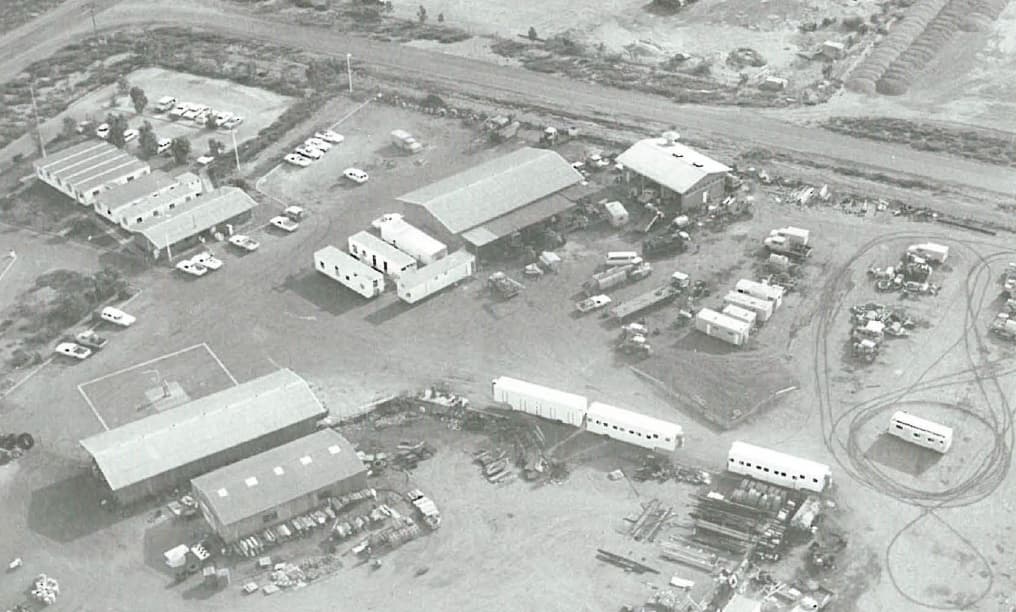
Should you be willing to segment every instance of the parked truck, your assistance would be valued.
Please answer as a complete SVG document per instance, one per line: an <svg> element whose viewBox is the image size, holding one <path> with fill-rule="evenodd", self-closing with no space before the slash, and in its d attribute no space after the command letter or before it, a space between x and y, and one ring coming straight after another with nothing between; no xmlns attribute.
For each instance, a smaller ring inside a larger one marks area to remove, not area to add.
<svg viewBox="0 0 1016 612"><path fill-rule="evenodd" d="M414 154L422 150L423 146L408 132L397 128L390 133L391 141L394 146L402 151Z"/></svg>
<svg viewBox="0 0 1016 612"><path fill-rule="evenodd" d="M989 328L991 332L1002 338L1012 341L1016 341L1016 319L1011 318L1008 314L1000 312Z"/></svg>
<svg viewBox="0 0 1016 612"><path fill-rule="evenodd" d="M809 230L793 227L785 227L772 230L769 235L764 239L763 244L770 252L796 259L804 259L810 257L813 248L809 245L810 235Z"/></svg>
<svg viewBox="0 0 1016 612"><path fill-rule="evenodd" d="M652 266L647 261L642 263L617 266L593 275L591 279L584 283L583 288L587 296L598 294L631 282L641 280L649 276L652 271Z"/></svg>

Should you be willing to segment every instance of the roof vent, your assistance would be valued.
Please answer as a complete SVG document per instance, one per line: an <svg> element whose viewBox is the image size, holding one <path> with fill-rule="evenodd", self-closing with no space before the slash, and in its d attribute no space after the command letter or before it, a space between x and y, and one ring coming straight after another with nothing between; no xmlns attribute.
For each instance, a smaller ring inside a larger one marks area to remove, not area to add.
<svg viewBox="0 0 1016 612"><path fill-rule="evenodd" d="M328 452L333 455L340 453L341 449L339 445L333 445L328 447Z"/></svg>
<svg viewBox="0 0 1016 612"><path fill-rule="evenodd" d="M705 166L702 163L698 162L694 162L692 164L694 167L701 168Z"/></svg>
<svg viewBox="0 0 1016 612"><path fill-rule="evenodd" d="M276 466L273 470L274 474L278 476L281 476L285 474L285 470L280 466Z"/></svg>
<svg viewBox="0 0 1016 612"><path fill-rule="evenodd" d="M257 486L258 482L257 478L252 476L245 479L245 483L247 487L252 487Z"/></svg>
<svg viewBox="0 0 1016 612"><path fill-rule="evenodd" d="M672 156L676 158L683 158L685 154L681 153L675 153L677 152L673 153L672 152Z"/></svg>
<svg viewBox="0 0 1016 612"><path fill-rule="evenodd" d="M225 488L222 488L218 489L217 494L221 497L226 497L229 495L227 490Z"/></svg>
<svg viewBox="0 0 1016 612"><path fill-rule="evenodd" d="M312 462L312 458L308 455L309 456L304 456L300 458L300 463L305 466L311 464Z"/></svg>

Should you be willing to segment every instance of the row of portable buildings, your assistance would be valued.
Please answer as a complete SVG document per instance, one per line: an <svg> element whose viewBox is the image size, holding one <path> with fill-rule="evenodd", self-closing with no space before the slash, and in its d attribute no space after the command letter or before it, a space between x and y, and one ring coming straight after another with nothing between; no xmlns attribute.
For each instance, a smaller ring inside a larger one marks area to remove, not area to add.
<svg viewBox="0 0 1016 612"><path fill-rule="evenodd" d="M734 289L725 295L723 308L719 311L706 308L701 309L696 315L695 322L696 329L710 336L736 346L744 345L758 325L769 320L777 309L782 305L785 289L782 287L741 278L736 284Z"/></svg>
<svg viewBox="0 0 1016 612"><path fill-rule="evenodd" d="M362 231L350 236L347 241L347 253L334 246L327 246L314 253L314 264L316 270L366 298L376 297L386 290L386 276L394 281L399 298L412 305L470 276L476 271L475 255L463 250L449 254L446 245L413 226L397 215L387 215L374 223L381 237L368 231Z"/></svg>

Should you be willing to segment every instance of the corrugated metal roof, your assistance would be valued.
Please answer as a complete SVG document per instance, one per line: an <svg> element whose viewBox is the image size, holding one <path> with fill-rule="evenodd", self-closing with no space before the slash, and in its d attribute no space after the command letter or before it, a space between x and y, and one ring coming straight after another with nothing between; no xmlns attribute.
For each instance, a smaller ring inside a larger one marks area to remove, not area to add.
<svg viewBox="0 0 1016 612"><path fill-rule="evenodd" d="M403 273L397 281L398 285L404 287L413 287L423 283L428 279L441 275L461 265L475 260L475 256L468 252L463 250L459 250L445 257L423 267Z"/></svg>
<svg viewBox="0 0 1016 612"><path fill-rule="evenodd" d="M124 185L119 185L97 196L95 204L103 209L115 211L122 207L169 188L178 182L166 173L158 170Z"/></svg>
<svg viewBox="0 0 1016 612"><path fill-rule="evenodd" d="M81 441L82 446L90 453L112 489L118 490L305 420L324 417L328 413L303 379L291 371L284 369L171 409L96 435Z"/></svg>
<svg viewBox="0 0 1016 612"><path fill-rule="evenodd" d="M203 192L203 184L199 181L188 183L179 181L173 186L158 195L140 200L121 210L123 217L127 219L139 216L145 216L153 210L167 206L166 202L174 202L178 207L184 203L180 200L189 196L200 196Z"/></svg>
<svg viewBox="0 0 1016 612"><path fill-rule="evenodd" d="M662 138L652 138L638 141L615 159L625 167L675 192L683 194L687 192L707 176L729 172L730 168L681 143L668 141Z"/></svg>
<svg viewBox="0 0 1016 612"><path fill-rule="evenodd" d="M201 197L179 205L176 210L164 216L154 218L135 226L134 231L142 234L157 248L161 249L207 230L255 207L257 203L242 190L235 187L222 187Z"/></svg>
<svg viewBox="0 0 1016 612"><path fill-rule="evenodd" d="M622 408L598 402L590 402L588 410L589 417L595 417L606 418L619 425L624 424L650 431L669 434L676 438L683 436L683 428L677 424Z"/></svg>
<svg viewBox="0 0 1016 612"><path fill-rule="evenodd" d="M61 169L87 159L112 152L122 152L117 147L104 141L91 140L51 153L44 158L34 162L35 168L43 170L51 174L58 173Z"/></svg>
<svg viewBox="0 0 1016 612"><path fill-rule="evenodd" d="M579 182L583 178L567 161L554 151L527 147L489 161L399 197L399 201L422 206L451 232L456 234L506 214Z"/></svg>
<svg viewBox="0 0 1016 612"><path fill-rule="evenodd" d="M341 435L332 429L324 429L317 432L206 474L192 480L192 488L207 500L209 509L225 526L267 512L295 499L364 472L366 468L357 456L354 447Z"/></svg>
<svg viewBox="0 0 1016 612"><path fill-rule="evenodd" d="M575 202L559 194L552 194L529 205L518 209L480 226L467 231L462 234L462 239L477 247L480 247L561 213L573 207Z"/></svg>
<svg viewBox="0 0 1016 612"><path fill-rule="evenodd" d="M96 168L97 174L91 174L87 178L75 177L72 181L76 190L84 193L138 172L151 169L148 164L125 154L123 157L103 165L102 169Z"/></svg>

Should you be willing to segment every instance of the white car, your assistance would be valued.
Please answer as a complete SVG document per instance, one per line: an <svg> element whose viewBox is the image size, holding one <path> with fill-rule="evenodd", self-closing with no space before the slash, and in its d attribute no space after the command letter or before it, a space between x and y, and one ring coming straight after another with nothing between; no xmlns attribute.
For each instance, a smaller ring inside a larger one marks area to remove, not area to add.
<svg viewBox="0 0 1016 612"><path fill-rule="evenodd" d="M298 154L294 153L290 153L285 156L284 160L288 163L301 167L305 167L310 166L313 160Z"/></svg>
<svg viewBox="0 0 1016 612"><path fill-rule="evenodd" d="M237 116L232 116L221 124L221 127L228 129L233 129L240 125L244 121L243 117Z"/></svg>
<svg viewBox="0 0 1016 612"><path fill-rule="evenodd" d="M110 127L108 123L102 123L96 128L95 132L96 136L102 139L107 139L109 135L110 131Z"/></svg>
<svg viewBox="0 0 1016 612"><path fill-rule="evenodd" d="M229 238L229 243L234 246L249 252L253 252L259 248L260 243L246 235L236 234Z"/></svg>
<svg viewBox="0 0 1016 612"><path fill-rule="evenodd" d="M367 182L369 177L367 173L357 168L347 168L343 174L346 178L358 184L363 184Z"/></svg>
<svg viewBox="0 0 1016 612"><path fill-rule="evenodd" d="M297 206L289 206L283 210L283 215L289 218L294 221L298 222L306 217L306 212L304 208Z"/></svg>
<svg viewBox="0 0 1016 612"><path fill-rule="evenodd" d="M105 307L100 313L100 318L105 321L124 327L129 327L136 321L136 317L128 314L114 307Z"/></svg>
<svg viewBox="0 0 1016 612"><path fill-rule="evenodd" d="M205 275L209 269L199 263L184 259L176 264L176 269L182 272L198 277Z"/></svg>
<svg viewBox="0 0 1016 612"><path fill-rule="evenodd" d="M138 138L140 132L136 129L131 128L124 131L123 136L125 143L130 142Z"/></svg>
<svg viewBox="0 0 1016 612"><path fill-rule="evenodd" d="M222 111L217 113L215 117L215 126L222 126L229 120L234 117L233 113L226 111Z"/></svg>
<svg viewBox="0 0 1016 612"><path fill-rule="evenodd" d="M72 342L64 342L57 345L55 351L57 354L75 358L79 360L85 359L92 354L92 350L88 348Z"/></svg>
<svg viewBox="0 0 1016 612"><path fill-rule="evenodd" d="M316 138L310 138L305 141L305 145L325 152L329 151L333 145L323 140Z"/></svg>
<svg viewBox="0 0 1016 612"><path fill-rule="evenodd" d="M193 107L188 103L178 103L169 113L170 118L174 120L182 118Z"/></svg>
<svg viewBox="0 0 1016 612"><path fill-rule="evenodd" d="M403 219L403 215L396 213L388 213L378 218L374 219L371 223L371 226L375 229L380 230L382 227L382 225Z"/></svg>
<svg viewBox="0 0 1016 612"><path fill-rule="evenodd" d="M314 134L314 138L320 139L330 143L337 144L344 142L344 136L331 130L323 130Z"/></svg>
<svg viewBox="0 0 1016 612"><path fill-rule="evenodd" d="M290 233L295 231L299 228L299 224L290 219L289 217L280 215L272 218L270 221L271 225L277 228Z"/></svg>
<svg viewBox="0 0 1016 612"><path fill-rule="evenodd" d="M172 145L172 140L168 138L160 138L157 142L157 154L165 154L169 153Z"/></svg>
<svg viewBox="0 0 1016 612"><path fill-rule="evenodd" d="M181 115L181 118L188 120L192 120L202 112L199 109L191 107L186 109Z"/></svg>
<svg viewBox="0 0 1016 612"><path fill-rule="evenodd" d="M210 113L208 112L201 112L193 118L193 123L201 127L206 127Z"/></svg>
<svg viewBox="0 0 1016 612"><path fill-rule="evenodd" d="M205 251L194 256L189 260L193 263L199 264L204 267L212 271L220 269L223 265L222 261L214 256L210 251Z"/></svg>
<svg viewBox="0 0 1016 612"><path fill-rule="evenodd" d="M317 149L303 145L296 148L295 153L314 160L320 159L324 154L323 152Z"/></svg>

